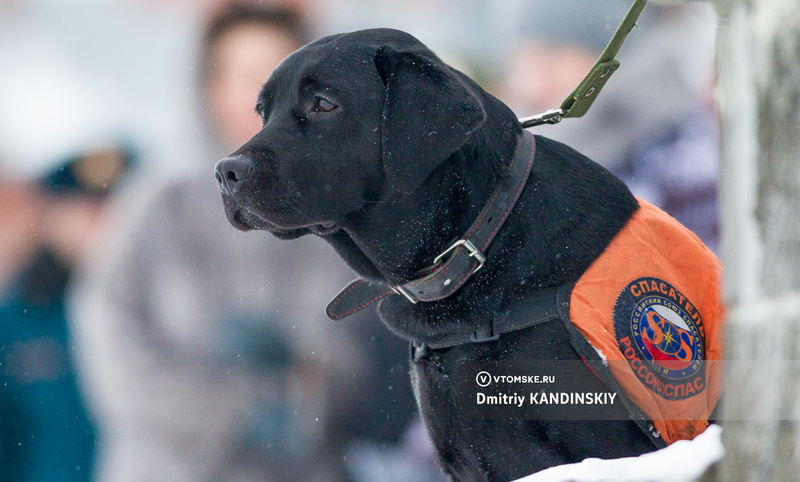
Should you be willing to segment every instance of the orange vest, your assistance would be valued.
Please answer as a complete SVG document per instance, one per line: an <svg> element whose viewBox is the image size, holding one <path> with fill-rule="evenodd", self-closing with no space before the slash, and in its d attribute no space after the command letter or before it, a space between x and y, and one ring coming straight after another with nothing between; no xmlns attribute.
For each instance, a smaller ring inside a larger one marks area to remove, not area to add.
<svg viewBox="0 0 800 482"><path fill-rule="evenodd" d="M721 264L714 254L692 233L667 214L643 200L638 200L641 207L578 281L571 292L569 313L572 324L598 353L627 397L640 408L652 422L659 436L668 444L683 439L692 439L707 428L709 417L719 400L721 388L721 363L705 360L722 360L723 308L720 292Z"/></svg>

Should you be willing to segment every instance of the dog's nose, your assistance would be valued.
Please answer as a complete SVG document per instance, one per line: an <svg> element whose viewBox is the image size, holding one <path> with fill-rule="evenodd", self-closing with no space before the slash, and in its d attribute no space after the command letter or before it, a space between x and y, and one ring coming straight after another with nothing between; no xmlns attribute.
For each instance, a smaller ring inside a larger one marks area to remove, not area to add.
<svg viewBox="0 0 800 482"><path fill-rule="evenodd" d="M233 194L239 191L242 181L248 177L253 168L252 162L248 158L240 156L224 158L216 164L215 171L215 176L221 191Z"/></svg>

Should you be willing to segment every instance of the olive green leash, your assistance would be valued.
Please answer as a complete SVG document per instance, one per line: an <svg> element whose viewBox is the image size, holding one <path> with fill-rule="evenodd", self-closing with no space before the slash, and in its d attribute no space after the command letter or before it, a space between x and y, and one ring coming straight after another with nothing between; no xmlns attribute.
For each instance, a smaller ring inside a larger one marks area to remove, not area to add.
<svg viewBox="0 0 800 482"><path fill-rule="evenodd" d="M523 129L544 124L556 124L564 118L583 116L588 110L613 73L620 67L620 62L615 58L628 35L635 25L648 0L635 0L629 10L606 47L590 71L577 87L564 101L559 108L550 110L544 113L519 119Z"/></svg>

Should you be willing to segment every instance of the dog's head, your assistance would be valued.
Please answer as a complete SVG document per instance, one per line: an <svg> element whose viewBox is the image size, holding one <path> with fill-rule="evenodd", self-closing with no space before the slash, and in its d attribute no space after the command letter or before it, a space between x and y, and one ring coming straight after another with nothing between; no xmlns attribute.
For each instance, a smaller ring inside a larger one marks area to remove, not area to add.
<svg viewBox="0 0 800 482"><path fill-rule="evenodd" d="M413 194L437 166L460 148L485 119L486 113L462 74L447 66L414 37L396 30L374 29L327 37L307 45L290 56L277 68L260 93L256 108L263 121L263 129L233 154L217 164L215 174L221 190L228 220L241 230L264 229L284 238L298 237L309 232L324 234L337 230L354 213L369 209L371 205Z"/></svg>

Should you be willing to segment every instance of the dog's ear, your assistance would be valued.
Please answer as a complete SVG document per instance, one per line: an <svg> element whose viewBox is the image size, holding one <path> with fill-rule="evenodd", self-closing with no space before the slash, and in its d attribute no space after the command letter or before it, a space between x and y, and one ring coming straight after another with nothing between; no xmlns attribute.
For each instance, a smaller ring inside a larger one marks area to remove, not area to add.
<svg viewBox="0 0 800 482"><path fill-rule="evenodd" d="M385 88L385 96L381 126L382 152L385 172L390 183L397 190L406 194L414 191L438 165L463 145L470 135L482 125L486 115L480 101L473 91L452 69L431 53L422 49L408 50L397 50L389 46L378 48L375 57L375 64Z"/></svg>

